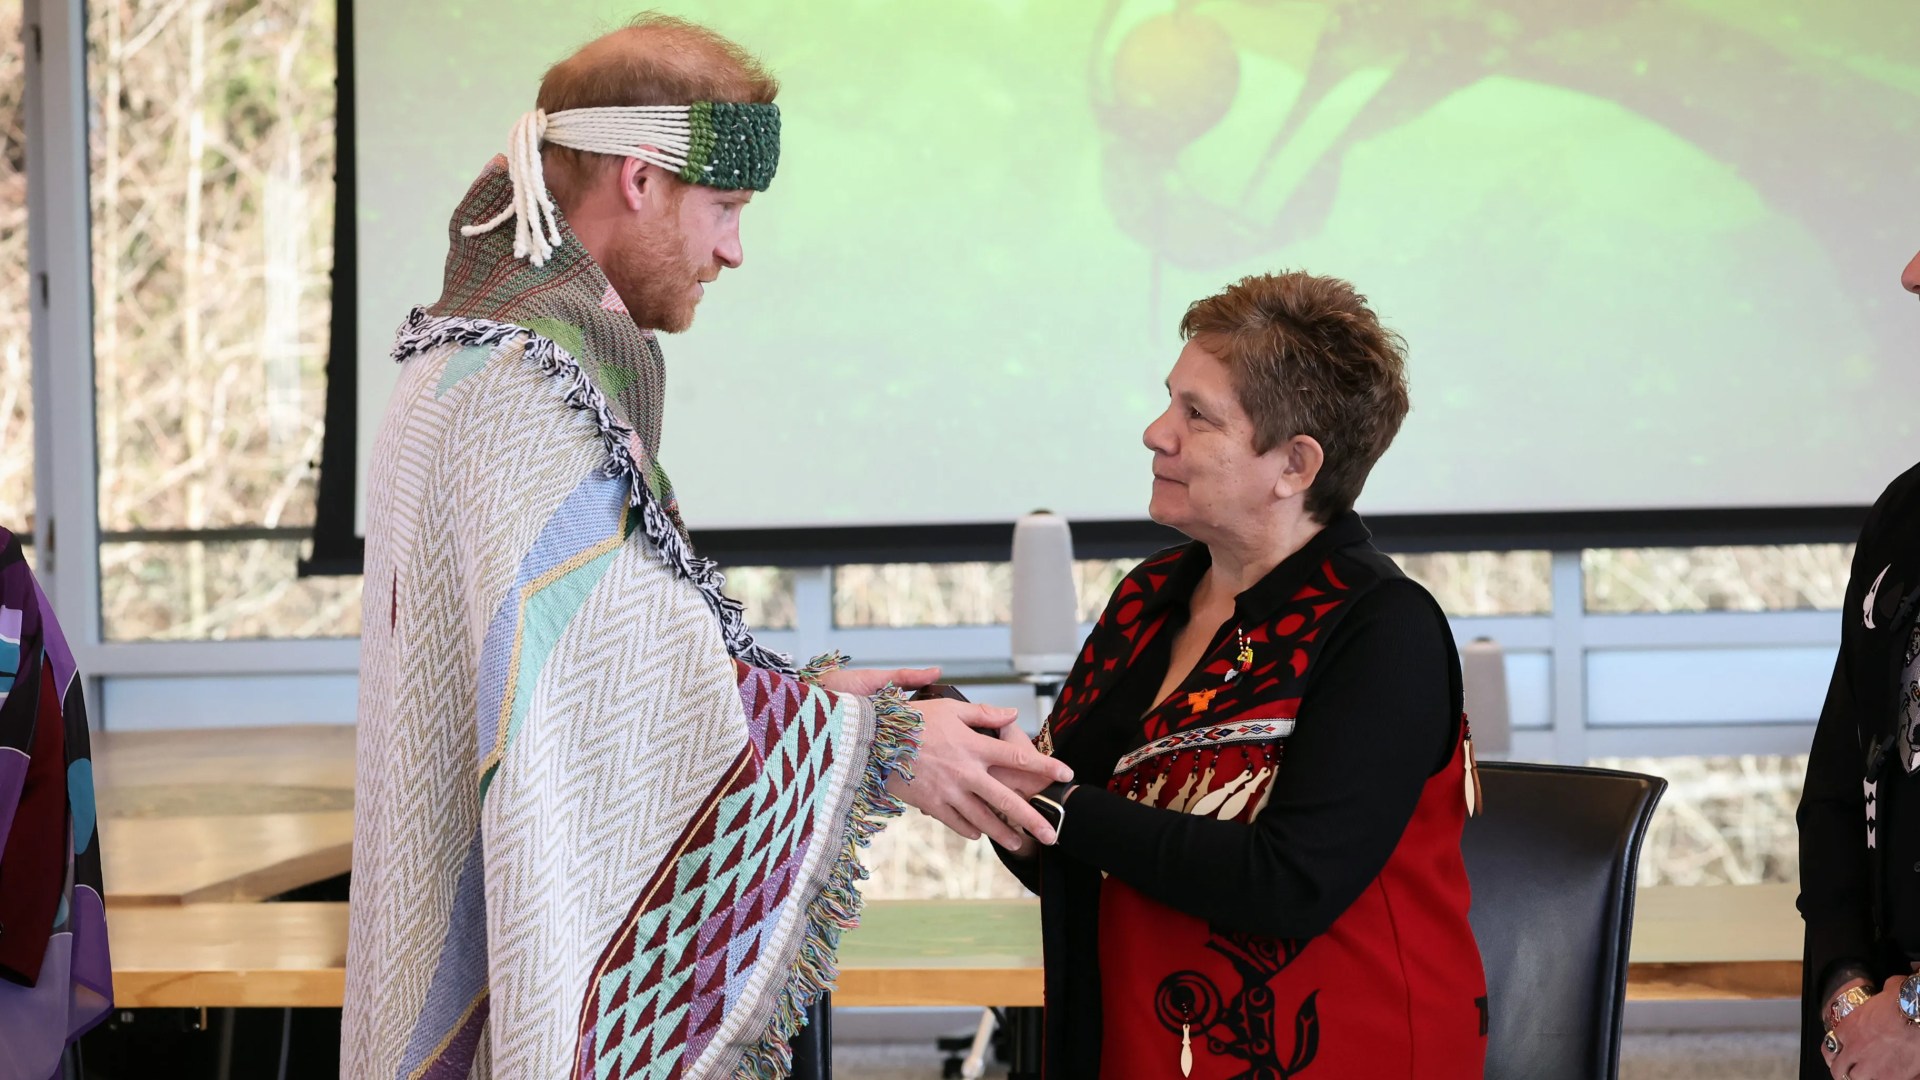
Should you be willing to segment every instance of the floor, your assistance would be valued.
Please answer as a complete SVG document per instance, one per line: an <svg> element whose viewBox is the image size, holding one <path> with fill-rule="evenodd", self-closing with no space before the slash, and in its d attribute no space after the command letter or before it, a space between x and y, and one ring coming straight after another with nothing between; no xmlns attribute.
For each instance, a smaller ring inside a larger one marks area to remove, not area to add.
<svg viewBox="0 0 1920 1080"><path fill-rule="evenodd" d="M1796 1074L1796 1034L1739 1032L1704 1034L1676 1033L1640 1033L1624 1036L1621 1080L1793 1080ZM879 1044L843 1044L835 1049L835 1080L940 1080L941 1070L938 1056L922 1045ZM1005 1067L989 1068L986 1077L1005 1077Z"/></svg>

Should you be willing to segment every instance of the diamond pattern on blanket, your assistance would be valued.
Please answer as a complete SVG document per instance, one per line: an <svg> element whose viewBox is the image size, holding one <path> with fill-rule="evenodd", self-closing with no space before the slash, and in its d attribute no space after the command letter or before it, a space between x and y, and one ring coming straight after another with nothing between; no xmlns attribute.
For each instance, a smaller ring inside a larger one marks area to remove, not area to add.
<svg viewBox="0 0 1920 1080"><path fill-rule="evenodd" d="M679 1075L681 1062L699 1059L760 953L760 929L776 923L814 835L821 781L834 764L832 748L845 718L844 706L804 682L739 665L740 689L752 736L715 799L698 814L606 950L582 1014L582 1052L597 1078L668 1080Z"/></svg>

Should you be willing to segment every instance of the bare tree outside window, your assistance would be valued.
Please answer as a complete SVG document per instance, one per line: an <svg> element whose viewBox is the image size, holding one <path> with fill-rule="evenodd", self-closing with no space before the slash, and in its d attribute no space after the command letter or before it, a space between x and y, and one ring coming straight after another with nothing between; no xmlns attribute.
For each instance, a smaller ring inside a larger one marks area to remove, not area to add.
<svg viewBox="0 0 1920 1080"><path fill-rule="evenodd" d="M1626 613L1798 610L1837 610L1843 603L1854 545L1826 544L1676 548L1590 549L1582 553L1586 611L1597 613Z"/></svg>
<svg viewBox="0 0 1920 1080"><path fill-rule="evenodd" d="M843 627L884 627L998 625L1011 619L1011 565L1003 562L937 564L915 563L842 565L833 572L835 625ZM1551 607L1550 553L1543 551L1514 551L1395 555L1407 574L1428 587L1449 614L1459 616L1545 614ZM1099 616L1114 588L1140 560L1077 560L1074 570L1081 622L1091 622Z"/></svg>
<svg viewBox="0 0 1920 1080"><path fill-rule="evenodd" d="M1540 615L1552 610L1551 553L1537 550L1514 550L1399 554L1392 556L1406 574L1429 589L1446 613L1454 617Z"/></svg>
<svg viewBox="0 0 1920 1080"><path fill-rule="evenodd" d="M27 219L27 155L24 98L26 76L21 38L23 9L20 3L0 3L0 41L8 44L0 53L0 426L0 524L21 534L30 534L34 524L35 501L33 485L34 445L30 327L31 323Z"/></svg>
<svg viewBox="0 0 1920 1080"><path fill-rule="evenodd" d="M1598 759L1593 765L1663 776L1671 785L1657 808L1644 845L1639 870L1639 885L1693 885L1794 883L1798 881L1798 837L1795 814L1802 791L1808 756L1747 755L1712 757Z"/></svg>
<svg viewBox="0 0 1920 1080"><path fill-rule="evenodd" d="M110 639L352 635L358 629L358 579L296 579L297 539L203 538L118 543L112 533L304 528L314 521L314 462L321 438L329 312L335 116L334 6L326 0L187 0L166 4L103 0L87 5L100 503L103 621Z"/></svg>
<svg viewBox="0 0 1920 1080"><path fill-rule="evenodd" d="M1010 562L850 564L836 567L833 574L834 624L839 627L938 627L1006 624L1011 621L1012 577ZM1080 621L1089 622L1098 617L1112 591L1139 559L1075 561L1074 570Z"/></svg>
<svg viewBox="0 0 1920 1080"><path fill-rule="evenodd" d="M782 567L724 567L727 594L743 603L751 627L762 630L789 630L794 628L796 619L793 572Z"/></svg>

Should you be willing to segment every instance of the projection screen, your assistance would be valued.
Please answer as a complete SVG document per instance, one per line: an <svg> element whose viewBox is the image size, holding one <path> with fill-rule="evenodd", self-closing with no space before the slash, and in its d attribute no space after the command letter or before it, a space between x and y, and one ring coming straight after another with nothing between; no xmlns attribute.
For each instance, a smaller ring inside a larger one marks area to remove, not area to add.
<svg viewBox="0 0 1920 1080"><path fill-rule="evenodd" d="M695 529L1006 521L1041 505L1080 519L1140 519L1150 483L1140 431L1160 411L1183 307L1246 274L1293 267L1350 278L1409 343L1414 412L1364 492L1363 511L1411 514L1863 505L1916 456L1920 309L1897 289L1898 270L1920 242L1920 19L1910 0L1406 0L1402 2L927 0L654 4L715 27L762 56L780 79L786 144L778 178L745 212L745 263L711 286L692 331L665 339L671 381L663 456ZM395 378L390 336L410 306L437 296L451 207L530 106L543 69L635 10L606 0L414 0L356 10L358 476Z"/></svg>

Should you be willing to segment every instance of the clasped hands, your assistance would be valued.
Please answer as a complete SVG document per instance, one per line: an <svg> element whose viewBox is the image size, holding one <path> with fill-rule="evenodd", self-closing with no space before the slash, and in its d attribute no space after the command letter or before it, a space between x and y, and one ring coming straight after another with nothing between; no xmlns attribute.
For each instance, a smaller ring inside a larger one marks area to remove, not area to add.
<svg viewBox="0 0 1920 1080"><path fill-rule="evenodd" d="M1019 710L934 698L913 703L924 721L911 782L896 774L888 790L971 841L984 834L1003 847L1017 851L1026 847L1028 835L1046 845L1057 839L1053 829L1026 799L1052 782L1072 780L1072 772L1064 763L1040 753L1014 723ZM937 681L939 668L886 670L837 670L821 676L818 683L832 692L871 696L890 684L911 692Z"/></svg>

